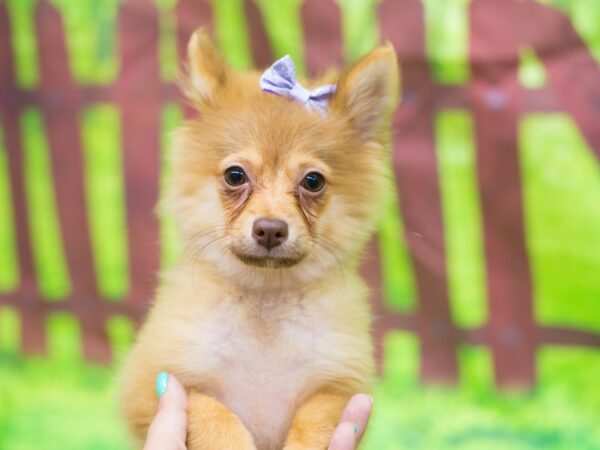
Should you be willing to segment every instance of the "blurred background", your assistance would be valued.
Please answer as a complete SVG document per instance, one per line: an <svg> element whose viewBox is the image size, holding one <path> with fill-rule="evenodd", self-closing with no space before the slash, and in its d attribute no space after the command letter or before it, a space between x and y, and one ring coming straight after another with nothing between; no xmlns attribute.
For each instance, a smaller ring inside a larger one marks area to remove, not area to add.
<svg viewBox="0 0 600 450"><path fill-rule="evenodd" d="M185 117L193 117L174 85L185 44L194 27L207 25L233 68L264 67L288 52L304 75L316 74L330 65L354 60L382 40L390 40L399 54L403 83L402 101L394 120L394 140L390 163L398 189L387 198L386 217L362 267L372 289L377 320L374 332L382 377L375 390L375 412L362 446L364 450L529 449L600 450L600 2L591 0L0 0L0 449L132 449L117 412L114 377L152 294L156 270L176 262L179 242L169 219L157 220L152 212L169 169L164 163L171 132Z"/></svg>

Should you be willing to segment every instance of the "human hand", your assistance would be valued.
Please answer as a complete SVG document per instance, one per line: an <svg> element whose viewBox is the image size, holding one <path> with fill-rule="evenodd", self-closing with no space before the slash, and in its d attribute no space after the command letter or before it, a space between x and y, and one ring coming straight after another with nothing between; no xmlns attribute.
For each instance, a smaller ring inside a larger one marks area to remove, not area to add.
<svg viewBox="0 0 600 450"><path fill-rule="evenodd" d="M372 397L365 394L356 394L351 398L346 407L334 432L328 450L355 450L358 446L362 438L370 417L372 409Z"/></svg>
<svg viewBox="0 0 600 450"><path fill-rule="evenodd" d="M183 387L175 377L165 372L158 373L156 381L156 390L159 400L157 412L149 428L145 445L143 450L186 450L187 416L187 395Z"/></svg>
<svg viewBox="0 0 600 450"><path fill-rule="evenodd" d="M157 412L149 428L144 450L186 450L187 412L187 396L185 390L175 377L162 371L157 378L157 393L159 400ZM365 394L355 394L348 403L333 434L330 445L328 450L355 450L363 435L371 413L372 405L371 397Z"/></svg>

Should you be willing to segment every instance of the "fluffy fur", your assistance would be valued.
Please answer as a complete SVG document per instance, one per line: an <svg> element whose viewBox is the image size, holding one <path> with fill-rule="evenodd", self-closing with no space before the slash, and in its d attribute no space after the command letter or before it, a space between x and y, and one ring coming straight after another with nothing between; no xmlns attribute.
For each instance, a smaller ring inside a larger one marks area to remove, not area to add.
<svg viewBox="0 0 600 450"><path fill-rule="evenodd" d="M176 217L186 249L176 266L162 275L154 302L122 373L122 411L135 436L143 440L158 403L153 388L157 372L165 370L179 378L189 392L188 447L192 450L262 450L325 449L344 406L353 393L369 391L374 369L370 332L371 320L367 288L357 273L360 253L373 230L379 214L382 190L386 189L386 164L389 121L398 97L397 61L392 46L383 45L341 73L315 83L334 82L338 85L325 118L295 101L259 90L259 72L231 72L205 33L200 30L193 35L189 45L189 74L186 84L187 95L201 114L178 130L172 154L173 171L168 192L162 200L162 211ZM270 250L259 246L252 237L252 223L259 218L281 219L289 225L288 241ZM301 187L303 178L310 171L320 172L326 179L325 188L316 194ZM249 181L242 186L230 187L222 175L231 166L243 167Z"/></svg>

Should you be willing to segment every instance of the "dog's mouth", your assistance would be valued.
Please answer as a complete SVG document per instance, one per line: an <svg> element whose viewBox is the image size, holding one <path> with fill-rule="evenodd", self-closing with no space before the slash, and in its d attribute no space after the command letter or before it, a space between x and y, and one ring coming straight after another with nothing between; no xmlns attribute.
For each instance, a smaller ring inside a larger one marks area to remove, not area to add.
<svg viewBox="0 0 600 450"><path fill-rule="evenodd" d="M233 250L233 254L242 262L247 265L264 268L286 268L295 266L303 260L305 255L302 255L294 257L267 255L261 256L246 254Z"/></svg>

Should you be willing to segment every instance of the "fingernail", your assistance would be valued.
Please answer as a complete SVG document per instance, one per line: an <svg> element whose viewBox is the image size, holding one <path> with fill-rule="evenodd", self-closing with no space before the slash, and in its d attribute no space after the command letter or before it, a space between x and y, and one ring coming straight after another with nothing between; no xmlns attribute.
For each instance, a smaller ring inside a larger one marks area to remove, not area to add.
<svg viewBox="0 0 600 450"><path fill-rule="evenodd" d="M357 424L354 424L354 433L357 434L358 434L359 430L359 428Z"/></svg>
<svg viewBox="0 0 600 450"><path fill-rule="evenodd" d="M157 395L159 398L163 395L167 388L168 380L168 373L163 371L158 374L156 380L156 391Z"/></svg>
<svg viewBox="0 0 600 450"><path fill-rule="evenodd" d="M374 399L372 398L374 397L370 396L369 397L371 404L373 404Z"/></svg>

